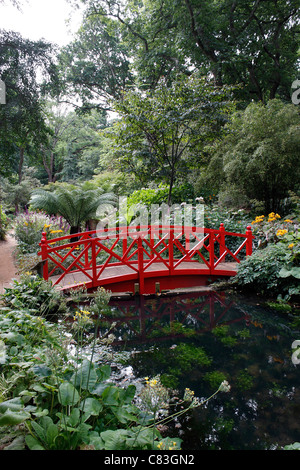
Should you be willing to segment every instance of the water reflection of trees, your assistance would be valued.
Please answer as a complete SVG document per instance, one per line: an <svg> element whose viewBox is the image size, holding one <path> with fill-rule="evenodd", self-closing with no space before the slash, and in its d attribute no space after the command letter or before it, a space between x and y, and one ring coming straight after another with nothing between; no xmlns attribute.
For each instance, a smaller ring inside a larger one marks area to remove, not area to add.
<svg viewBox="0 0 300 470"><path fill-rule="evenodd" d="M103 318L102 330L106 331L115 323L113 331L116 337L116 350L126 348L132 352L129 364L139 377L160 375L165 384L180 394L187 387L191 388L200 399L210 395L218 383L211 384L212 379L224 376L231 386L230 394L216 396L207 406L195 409L169 425L167 434L184 438L183 450L226 449L266 449L279 447L297 440L300 408L299 373L292 364L290 347L293 337L292 333L278 317L255 302L246 302L239 298L234 299L226 294L208 291L175 296L147 297L133 297L127 300L111 301L107 317Z"/></svg>
<svg viewBox="0 0 300 470"><path fill-rule="evenodd" d="M133 342L148 343L155 339L155 342L173 338L181 338L192 337L201 333L212 330L217 326L229 325L238 322L244 322L247 327L250 322L250 315L240 307L236 306L232 300L227 300L225 294L211 291L207 291L199 293L189 293L173 296L160 296L149 298L142 296L137 296L127 299L110 301L110 313L101 319L102 329L114 323L114 334L116 338L114 345Z"/></svg>

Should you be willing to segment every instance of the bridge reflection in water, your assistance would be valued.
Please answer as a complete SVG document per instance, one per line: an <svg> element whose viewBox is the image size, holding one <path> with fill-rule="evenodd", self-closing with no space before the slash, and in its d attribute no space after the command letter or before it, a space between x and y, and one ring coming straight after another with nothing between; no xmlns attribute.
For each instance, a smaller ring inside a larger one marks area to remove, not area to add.
<svg viewBox="0 0 300 470"><path fill-rule="evenodd" d="M158 296L151 298L143 296L135 296L128 299L110 301L110 314L100 319L100 332L113 325L113 333L116 338L113 344L118 345L134 343L144 343L159 342L172 339L178 339L196 335L213 329L217 327L239 322L244 322L245 326L249 327L251 316L232 300L226 298L225 293L209 291L197 292L165 296Z"/></svg>

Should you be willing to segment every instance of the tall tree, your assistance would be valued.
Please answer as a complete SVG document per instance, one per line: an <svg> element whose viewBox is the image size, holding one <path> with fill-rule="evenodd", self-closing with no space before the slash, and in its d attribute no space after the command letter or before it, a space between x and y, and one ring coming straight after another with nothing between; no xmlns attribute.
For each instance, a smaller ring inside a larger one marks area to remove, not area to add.
<svg viewBox="0 0 300 470"><path fill-rule="evenodd" d="M252 102L245 110L235 113L232 120L228 125L226 137L214 146L211 161L205 176L228 195L236 193L248 200L256 200L264 203L266 214L272 211L279 212L282 200L288 196L289 190L295 190L299 189L300 171L300 162L299 158L300 146L300 135L299 131L300 119L298 107L292 104L285 104L277 99L269 101L266 105Z"/></svg>
<svg viewBox="0 0 300 470"><path fill-rule="evenodd" d="M111 99L117 99L121 97L122 93L132 82L132 75L130 71L129 59L126 48L122 43L119 23L111 19L107 18L104 22L100 21L99 15L87 14L83 21L82 25L76 36L74 41L62 49L60 56L60 66L64 76L65 94L72 103L82 112L95 108L105 112L111 110ZM79 104L75 101L79 96Z"/></svg>
<svg viewBox="0 0 300 470"><path fill-rule="evenodd" d="M19 175L19 183L22 179L22 172L25 155L36 157L41 142L45 142L48 131L43 110L42 96L44 79L49 81L56 75L56 68L54 63L52 45L43 41L32 41L22 38L19 34L9 31L0 30L0 75L6 86L6 104L0 107L0 153L1 157L0 172L6 173L13 168Z"/></svg>
<svg viewBox="0 0 300 470"><path fill-rule="evenodd" d="M231 84L242 84L239 94L247 104L253 99L263 101L279 96L289 100L291 84L297 75L299 42L300 0L276 0L272 1L258 0L174 0L133 0L125 2L118 0L81 0L86 7L86 15L98 16L104 28L107 20L112 18L120 24L123 44L125 43L136 78L145 86L154 87L162 75L172 80L177 73L184 71L188 74L195 68L203 73L213 76L216 85Z"/></svg>
<svg viewBox="0 0 300 470"><path fill-rule="evenodd" d="M73 182L90 178L94 175L94 171L98 166L101 149L101 139L100 132L106 125L106 120L104 116L96 110L92 110L84 115L79 115L64 106L53 103L47 104L47 124L51 131L46 143L41 145L41 151L44 169L46 170L48 183L59 181Z"/></svg>
<svg viewBox="0 0 300 470"><path fill-rule="evenodd" d="M123 171L132 170L139 178L142 173L148 180L165 181L169 186L168 204L171 204L173 184L181 174L200 162L203 146L221 134L222 127L227 120L234 104L230 103L230 90L225 88L218 88L195 74L187 79L183 77L179 78L170 87L166 87L163 80L154 90L128 92L116 106L116 110L120 113L121 118L113 127L110 134L116 145L116 154Z"/></svg>

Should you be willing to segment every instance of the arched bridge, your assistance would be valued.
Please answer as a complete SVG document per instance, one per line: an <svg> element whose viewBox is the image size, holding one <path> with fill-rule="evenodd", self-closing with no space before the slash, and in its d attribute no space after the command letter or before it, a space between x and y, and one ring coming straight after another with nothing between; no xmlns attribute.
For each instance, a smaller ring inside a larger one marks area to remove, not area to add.
<svg viewBox="0 0 300 470"><path fill-rule="evenodd" d="M115 293L129 292L142 294L151 294L162 291L193 286L203 286L218 278L236 275L238 263L245 257L252 254L253 237L250 225L244 234L227 232L222 223L218 230L197 227L152 225L139 227L133 230L128 226L100 231L91 231L68 235L53 239L47 239L45 231L40 244L44 279L65 290L85 285L87 289L94 289L101 286Z"/></svg>

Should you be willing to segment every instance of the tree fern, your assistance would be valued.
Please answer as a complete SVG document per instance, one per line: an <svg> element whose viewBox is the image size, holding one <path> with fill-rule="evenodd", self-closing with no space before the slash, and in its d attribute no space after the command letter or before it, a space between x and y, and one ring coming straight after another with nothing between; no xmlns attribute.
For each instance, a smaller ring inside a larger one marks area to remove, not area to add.
<svg viewBox="0 0 300 470"><path fill-rule="evenodd" d="M60 185L52 191L43 189L38 189L34 191L31 197L30 204L33 209L43 210L50 215L61 215L70 225L70 234L80 232L80 227L81 223L86 221L95 217L97 209L101 204L109 204L116 205L117 197L112 193L101 194L101 189L84 189L78 185L78 187L70 185Z"/></svg>

